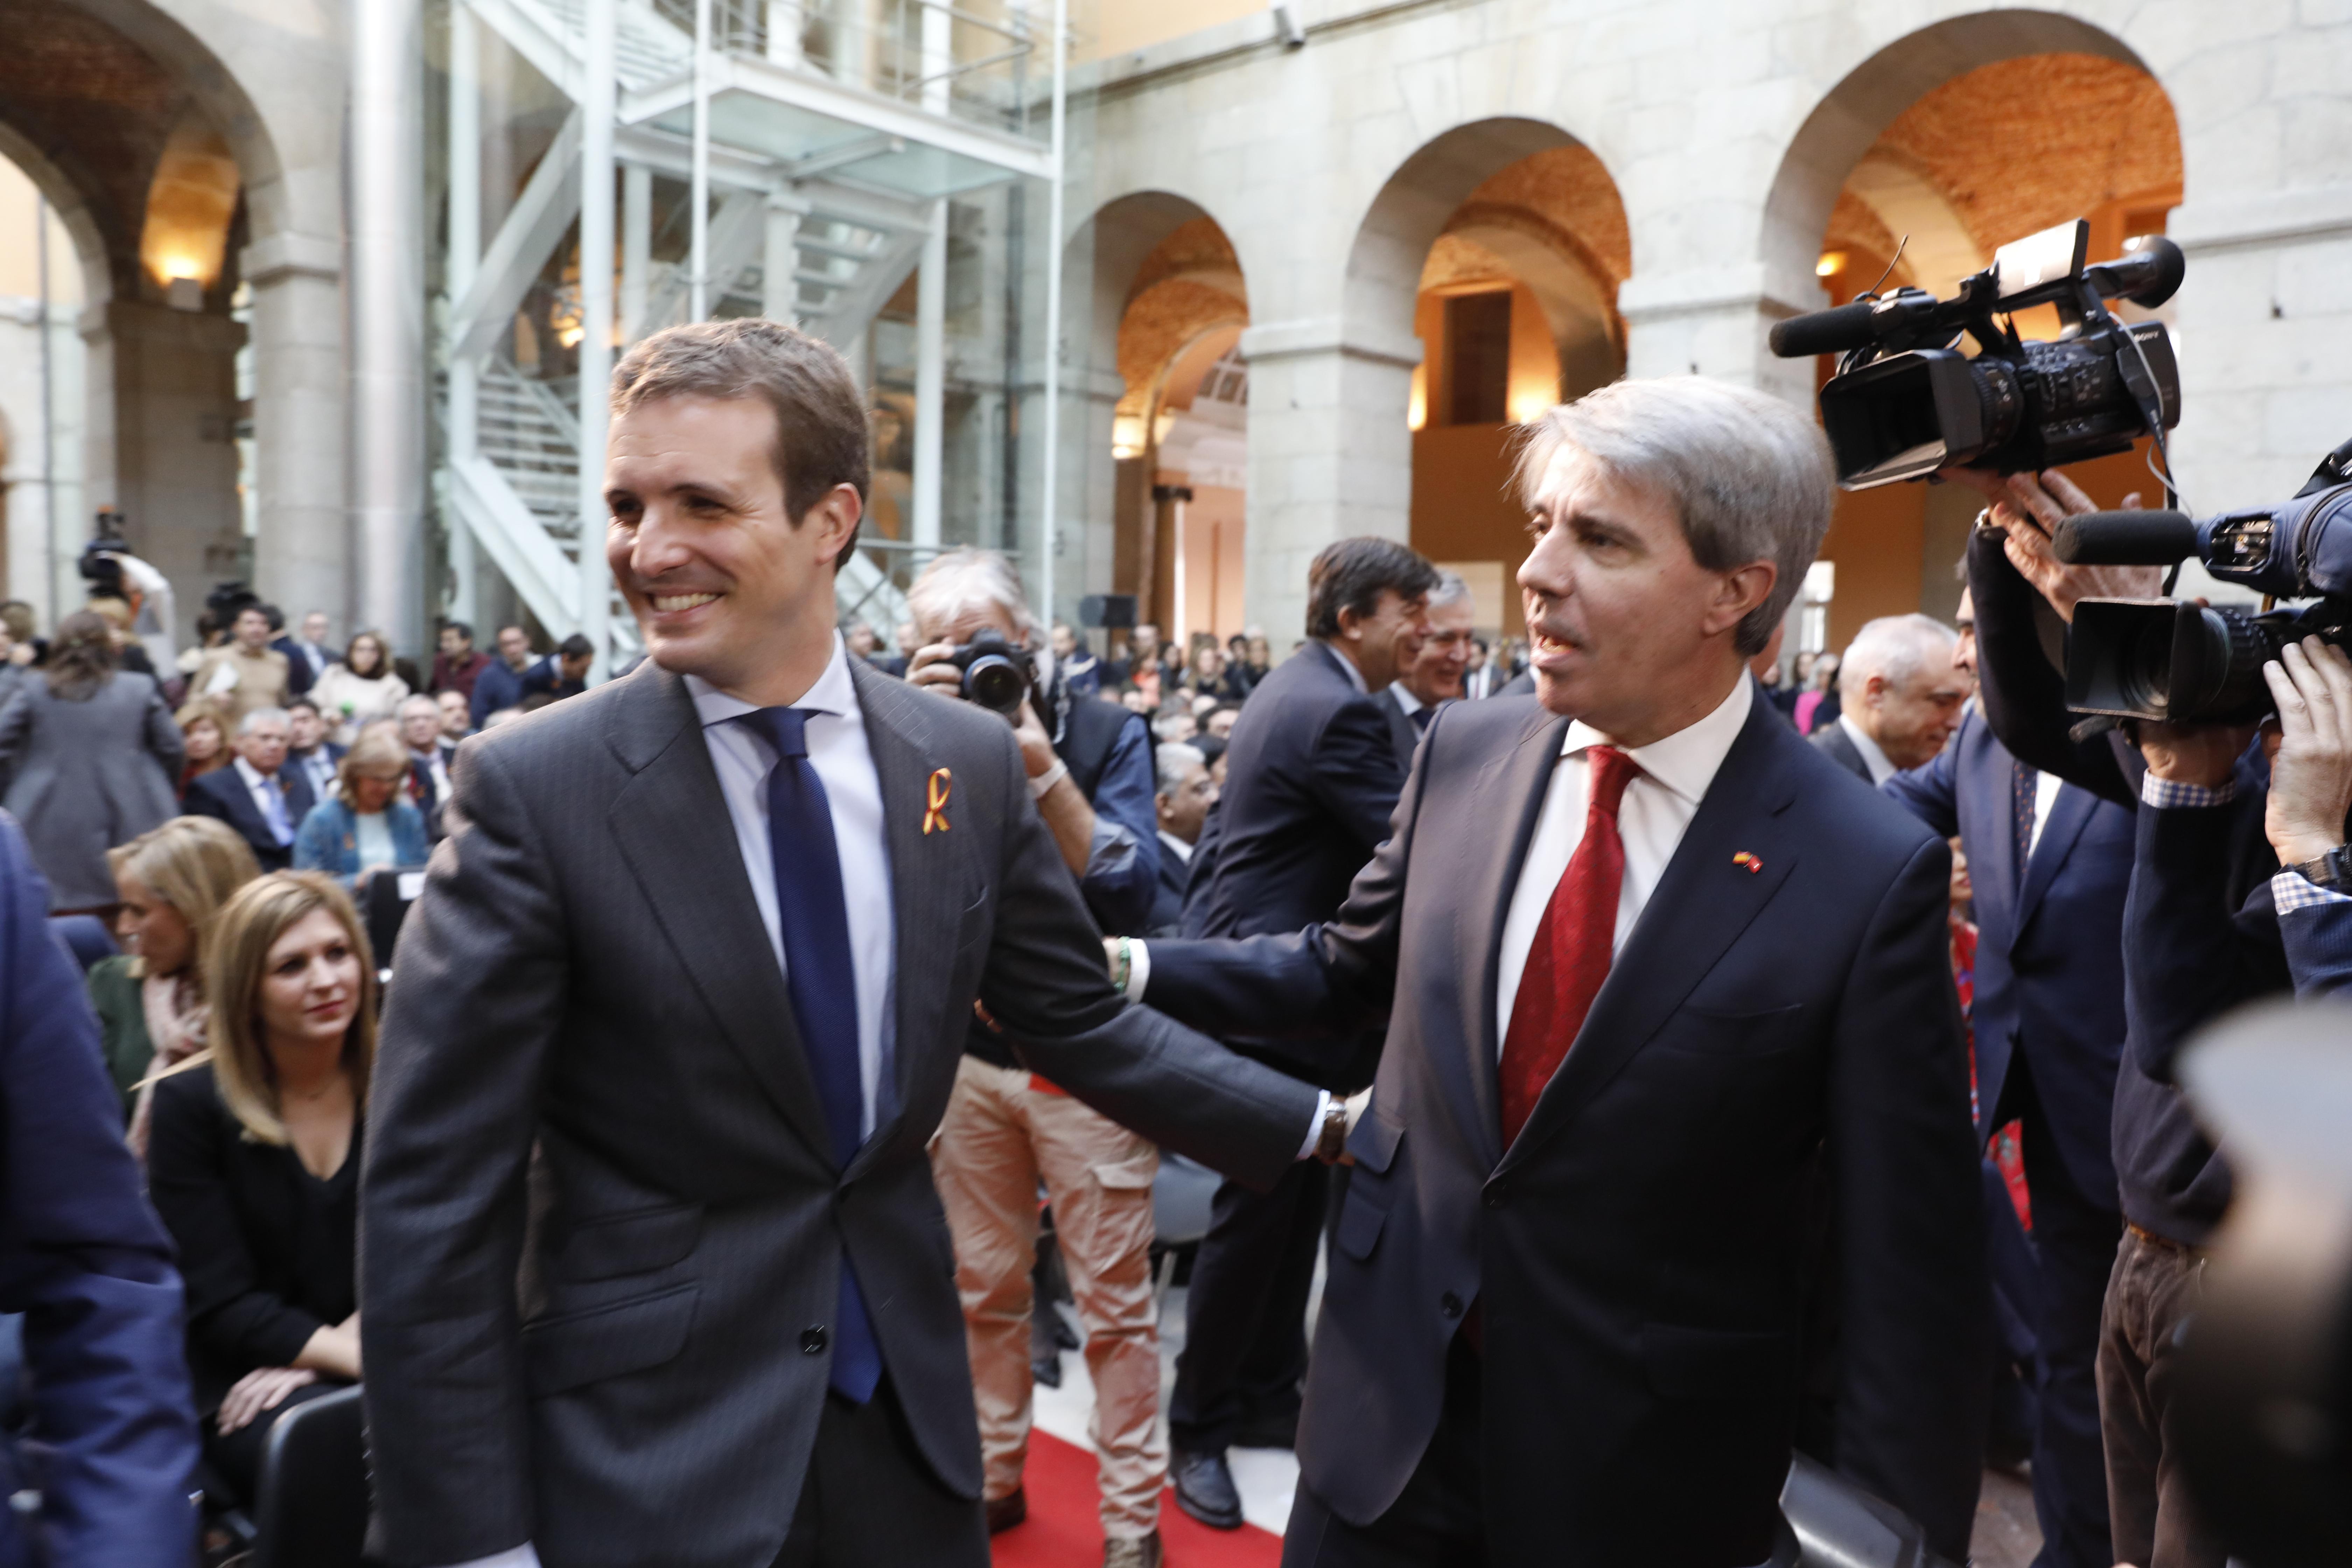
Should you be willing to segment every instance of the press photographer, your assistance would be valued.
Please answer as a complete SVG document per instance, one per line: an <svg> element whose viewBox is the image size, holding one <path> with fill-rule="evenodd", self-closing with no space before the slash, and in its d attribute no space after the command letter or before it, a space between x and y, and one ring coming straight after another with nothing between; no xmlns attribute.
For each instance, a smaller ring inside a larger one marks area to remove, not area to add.
<svg viewBox="0 0 2352 1568"><path fill-rule="evenodd" d="M1086 1337L1085 1352L1094 1386L1106 1563L1147 1568L1159 1563L1158 1507L1167 1471L1167 1448L1159 1430L1160 1365L1150 1265L1157 1147L1021 1068L987 1022L975 1019L931 1158L952 1236L980 1421L987 1516L992 1531L1026 1517L1023 1477L1032 1399L1032 1271L1038 1235L1037 1186L1044 1182ZM908 593L908 605L923 644L909 660L911 683L1002 712L1018 735L1033 795L1097 924L1108 934L1141 934L1148 922L1160 871L1151 741L1142 716L1107 702L1075 698L1041 636L1013 564L996 552L961 548L934 560Z"/></svg>

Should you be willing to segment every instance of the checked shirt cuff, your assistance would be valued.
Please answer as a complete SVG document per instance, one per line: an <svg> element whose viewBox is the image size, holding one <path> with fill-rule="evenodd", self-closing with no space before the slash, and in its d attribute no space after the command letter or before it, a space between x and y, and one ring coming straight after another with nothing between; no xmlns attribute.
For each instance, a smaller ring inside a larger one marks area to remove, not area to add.
<svg viewBox="0 0 2352 1568"><path fill-rule="evenodd" d="M2200 808L2221 805L2233 799L2237 792L2234 779L2216 788L2162 779L2150 772L2143 777L2141 795L2143 804L2158 808Z"/></svg>
<svg viewBox="0 0 2352 1568"><path fill-rule="evenodd" d="M2289 869L2277 872L2270 882L2276 912L2282 915L2296 910L2352 902L2352 896L2317 886L2296 871Z"/></svg>

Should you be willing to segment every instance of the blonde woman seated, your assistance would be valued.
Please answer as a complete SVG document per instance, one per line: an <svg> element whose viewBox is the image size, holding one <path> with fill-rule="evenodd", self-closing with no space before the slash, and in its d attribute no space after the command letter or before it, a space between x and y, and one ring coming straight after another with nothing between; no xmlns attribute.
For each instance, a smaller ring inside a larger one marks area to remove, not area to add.
<svg viewBox="0 0 2352 1568"><path fill-rule="evenodd" d="M121 1096L134 1151L145 1150L152 1101L153 1075L194 1055L205 1045L206 1005L201 967L205 942L218 911L235 891L261 874L251 849L235 829L211 817L177 817L107 853L121 907L116 927L125 951L92 966L86 984L100 1020L107 1066Z"/></svg>
<svg viewBox="0 0 2352 1568"><path fill-rule="evenodd" d="M407 749L391 727L367 728L338 764L336 794L312 808L297 831L293 860L295 869L324 871L347 889L361 889L376 871L392 867L423 865L428 855L425 819L407 797L412 768Z"/></svg>
<svg viewBox="0 0 2352 1568"><path fill-rule="evenodd" d="M219 911L206 944L205 973L210 1005L208 1052L156 1083L149 1157L150 1196L177 1246L185 1287L188 1352L208 1459L249 1500L269 1426L284 1410L361 1377L355 1270L357 1184L375 1037L375 968L350 898L323 875L279 871L247 884Z"/></svg>

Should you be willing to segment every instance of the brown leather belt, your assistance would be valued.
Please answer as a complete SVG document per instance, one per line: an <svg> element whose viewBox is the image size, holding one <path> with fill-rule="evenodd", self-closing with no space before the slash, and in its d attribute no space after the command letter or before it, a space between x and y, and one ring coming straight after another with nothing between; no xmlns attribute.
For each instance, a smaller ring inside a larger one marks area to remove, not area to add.
<svg viewBox="0 0 2352 1568"><path fill-rule="evenodd" d="M2126 1230L2141 1240L2162 1249L2191 1257L2201 1257L2206 1249L2190 1246L2152 1232L2135 1223L2126 1221Z"/></svg>

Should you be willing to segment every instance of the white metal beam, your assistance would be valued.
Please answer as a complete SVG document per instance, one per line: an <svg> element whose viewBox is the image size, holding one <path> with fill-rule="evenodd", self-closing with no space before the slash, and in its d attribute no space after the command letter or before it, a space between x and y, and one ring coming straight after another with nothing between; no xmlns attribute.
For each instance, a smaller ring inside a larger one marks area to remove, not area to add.
<svg viewBox="0 0 2352 1568"><path fill-rule="evenodd" d="M446 339L450 358L477 358L488 352L511 327L512 315L578 210L582 118L577 109L567 118L483 257L472 284L451 308Z"/></svg>
<svg viewBox="0 0 2352 1568"><path fill-rule="evenodd" d="M610 669L607 641L611 583L604 551L607 510L603 498L602 476L614 315L615 226L614 140L615 98L616 0L586 0L581 176L580 266L583 335L578 347L578 598L581 633L593 648L587 680L599 681Z"/></svg>
<svg viewBox="0 0 2352 1568"><path fill-rule="evenodd" d="M857 362L859 343L879 310L895 295L918 265L925 241L923 230L894 236L882 252L860 268L852 283L834 297L822 312L804 323L804 329Z"/></svg>
<svg viewBox="0 0 2352 1568"><path fill-rule="evenodd" d="M572 101L577 102L581 93L579 64L557 22L527 0L469 0L476 16Z"/></svg>

